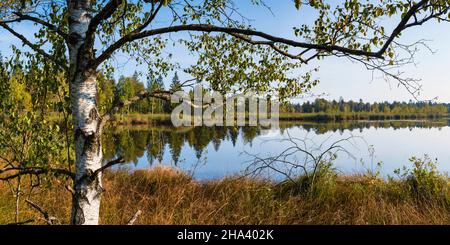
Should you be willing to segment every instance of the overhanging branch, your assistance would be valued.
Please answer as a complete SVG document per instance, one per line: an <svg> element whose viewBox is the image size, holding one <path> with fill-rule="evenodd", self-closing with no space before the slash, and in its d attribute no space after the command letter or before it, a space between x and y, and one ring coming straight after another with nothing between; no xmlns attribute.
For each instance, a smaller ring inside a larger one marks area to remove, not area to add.
<svg viewBox="0 0 450 245"><path fill-rule="evenodd" d="M0 170L0 174L2 174L10 172L14 172L15 173L7 176L1 177L0 176L0 180L4 181L16 178L19 176L28 174L35 175L47 174L48 173L59 174L67 176L73 179L75 178L75 174L72 172L65 169L56 168L34 167L28 167L24 168L16 167L9 167L11 168L2 169Z"/></svg>
<svg viewBox="0 0 450 245"><path fill-rule="evenodd" d="M108 112L102 116L102 119L100 123L100 129L102 129L106 123L110 120L112 116L116 113L122 108L133 104L143 99L152 97L153 98L164 99L162 100L170 101L172 92L168 91L156 91L150 92L145 90L140 92L135 96L129 99L122 101L116 101Z"/></svg>
<svg viewBox="0 0 450 245"><path fill-rule="evenodd" d="M50 30L56 33L66 40L67 40L67 33L66 33L56 26L39 18L24 14L23 14L19 12L14 12L15 15L19 17L19 18L16 19L3 22L3 23L7 23L20 22L23 20L28 20L36 23L46 27Z"/></svg>
<svg viewBox="0 0 450 245"><path fill-rule="evenodd" d="M377 51L370 51L358 49L354 49L342 46L331 44L318 44L298 41L271 35L267 33L255 30L235 27L225 27L208 24L188 24L172 26L149 30L141 31L137 29L125 35L110 46L90 64L94 67L98 67L101 63L110 58L113 53L118 50L127 43L152 36L176 32L187 31L210 32L215 32L229 34L248 42L257 45L267 45L271 47L277 52L291 58L301 60L299 56L291 54L278 48L275 44L283 44L292 47L301 48L307 50L314 50L325 53L339 52L348 55L362 56L372 58L383 59L383 56L396 37L404 30L415 25L408 23L422 7L429 3L429 0L424 0L412 5L410 9L404 14L396 27L381 48ZM257 41L251 38L256 37L262 39ZM426 19L423 22L430 20ZM438 17L436 14L434 17Z"/></svg>
<svg viewBox="0 0 450 245"><path fill-rule="evenodd" d="M105 20L111 17L117 9L124 1L125 0L110 0L100 11L100 12L95 15L92 19L89 25L88 34L87 32L88 35L92 32L96 30L97 26L101 23L101 21Z"/></svg>
<svg viewBox="0 0 450 245"><path fill-rule="evenodd" d="M345 47L334 45L325 45L301 42L271 35L264 32L248 29L244 29L233 27L224 27L207 24L188 24L186 25L180 25L161 28L144 31L136 33L136 32L129 33L118 40L108 48L99 56L94 61L92 64L95 68L111 56L116 51L121 48L125 44L140 39L157 35L183 31L214 32L230 34L236 35L236 34L259 37L271 42L283 44L293 47L308 49L312 49L330 52L335 51L355 55L371 57L382 58L383 53L377 52L370 52L362 50L356 50Z"/></svg>
<svg viewBox="0 0 450 245"><path fill-rule="evenodd" d="M59 67L64 70L68 70L67 66L57 61L54 57L47 53L37 45L29 41L26 37L21 34L17 32L6 24L0 22L0 26L2 27L13 35L17 38L21 40L23 43L29 47L34 51L40 55L41 55L46 59L52 62Z"/></svg>

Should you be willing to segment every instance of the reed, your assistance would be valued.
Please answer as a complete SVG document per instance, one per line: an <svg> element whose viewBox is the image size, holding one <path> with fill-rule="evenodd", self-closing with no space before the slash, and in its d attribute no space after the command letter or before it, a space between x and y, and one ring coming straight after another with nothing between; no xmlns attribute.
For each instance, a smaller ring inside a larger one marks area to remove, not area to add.
<svg viewBox="0 0 450 245"><path fill-rule="evenodd" d="M156 167L150 170L118 170L105 172L104 184L105 190L102 201L101 212L101 224L124 224L138 210L143 211L135 224L450 224L449 180L443 176L426 172L410 172L417 174L416 179L410 177L397 179L381 179L373 175L334 175L316 185L315 191L304 191L298 184L305 179L299 178L299 183L278 183L261 179L233 177L210 181L197 181L180 171L166 167ZM68 223L70 214L70 194L64 187L67 183L63 181L54 181L49 187L36 189L30 194L23 195L20 202L20 220L41 217L39 213L29 207L24 200L28 198L39 204L52 215L58 217L62 223ZM14 221L14 212L15 198L9 193L6 183L0 183L0 223L9 223ZM44 221L38 219L34 224L44 224Z"/></svg>

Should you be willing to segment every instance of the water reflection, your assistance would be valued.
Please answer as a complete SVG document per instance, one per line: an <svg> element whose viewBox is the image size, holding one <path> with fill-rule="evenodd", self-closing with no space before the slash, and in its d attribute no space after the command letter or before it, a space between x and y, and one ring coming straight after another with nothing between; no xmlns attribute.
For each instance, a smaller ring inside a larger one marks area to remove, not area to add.
<svg viewBox="0 0 450 245"><path fill-rule="evenodd" d="M448 132L449 119L430 121L351 121L331 123L281 122L279 129L267 129L259 127L194 127L176 128L168 126L120 126L107 130L104 135L103 142L105 151L104 156L106 161L121 155L127 162L132 163L137 167L145 167L160 163L174 165L186 169L202 160L207 166L201 174L196 175L200 178L214 178L236 173L243 168L242 164L246 160L241 153L249 149L257 153L269 153L278 149L282 149L283 144L260 144L267 138L282 138L287 130L298 136L307 134L316 136L318 139L335 135L354 134L368 137L367 142L377 149L377 145L383 146L383 140L388 142L393 139L405 141L407 144L408 139L414 135L413 131L434 130L440 130L444 127ZM388 152L389 159L382 158L383 163L394 158L394 152ZM408 157L414 155L419 152L411 152ZM423 150L434 151L427 148Z"/></svg>
<svg viewBox="0 0 450 245"><path fill-rule="evenodd" d="M132 162L137 163L138 159L144 156L144 153L147 152L148 161L151 165L154 161L162 162L165 150L168 146L172 160L175 165L178 163L182 148L185 144L191 148L196 158L200 159L205 148L211 143L216 152L220 151L220 146L223 141L230 141L235 147L239 137L241 134L244 144L251 143L254 138L261 135L261 127L199 127L177 128L166 126L151 127L135 126L128 127L119 127L109 130L104 134L103 143L106 150L104 156L106 160L110 160L117 156L121 156L128 162Z"/></svg>

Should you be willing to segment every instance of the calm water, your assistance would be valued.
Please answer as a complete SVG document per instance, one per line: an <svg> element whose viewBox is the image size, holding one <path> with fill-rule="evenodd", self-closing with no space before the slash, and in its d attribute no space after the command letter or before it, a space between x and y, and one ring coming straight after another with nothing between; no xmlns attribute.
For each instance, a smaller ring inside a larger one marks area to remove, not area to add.
<svg viewBox="0 0 450 245"><path fill-rule="evenodd" d="M336 148L332 151L337 157L332 163L338 172L351 173L379 170L383 176L393 175L395 169L411 165L408 159L413 156L423 157L426 153L431 159L437 159L439 171L450 172L450 134L449 119L434 121L393 121L326 123L281 122L279 128L266 129L255 127L211 127L177 128L166 126L144 126L121 127L108 131L104 139L105 159L112 159L119 155L124 157L129 163L119 167L144 169L153 167L159 164L174 166L188 172L198 179L214 179L231 175L247 173L249 169L254 169L257 165L251 165L255 159L265 159L276 156L296 143L300 148L308 151L314 156L318 156L335 143ZM285 159L298 164L304 164L306 155L300 152L294 152ZM282 175L273 170L265 170L261 174L266 177L281 179ZM288 165L277 164L276 169L288 170ZM329 153L324 155L325 158L330 157ZM381 162L381 168L377 166Z"/></svg>

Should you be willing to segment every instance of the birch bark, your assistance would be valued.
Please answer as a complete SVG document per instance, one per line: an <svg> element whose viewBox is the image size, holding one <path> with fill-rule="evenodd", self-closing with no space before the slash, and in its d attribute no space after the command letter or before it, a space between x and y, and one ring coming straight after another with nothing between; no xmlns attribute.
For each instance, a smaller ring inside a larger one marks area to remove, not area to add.
<svg viewBox="0 0 450 245"><path fill-rule="evenodd" d="M69 4L69 11L70 15L69 24L69 56L70 60L69 75L70 82L69 85L71 105L73 119L76 160L75 164L76 168L76 174L74 186L72 215L70 223L78 225L95 225L99 223L100 200L101 194L103 190L101 180L101 173L91 177L91 174L102 166L102 153L101 138L100 117L98 112L96 99L97 95L96 72L95 67L89 67L90 62L94 56L93 45L86 42L87 39L86 34L92 17L90 0L71 0Z"/></svg>

